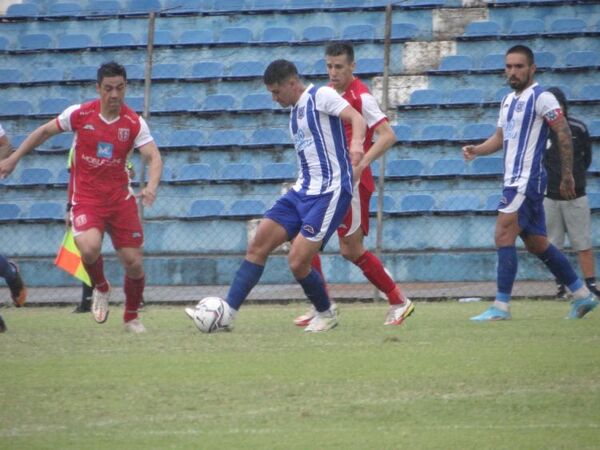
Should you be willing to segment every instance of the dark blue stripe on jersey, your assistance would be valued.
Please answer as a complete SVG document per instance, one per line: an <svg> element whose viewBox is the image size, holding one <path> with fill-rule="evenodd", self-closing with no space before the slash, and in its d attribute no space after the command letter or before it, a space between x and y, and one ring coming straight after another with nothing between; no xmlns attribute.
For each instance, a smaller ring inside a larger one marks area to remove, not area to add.
<svg viewBox="0 0 600 450"><path fill-rule="evenodd" d="M307 122L312 133L314 145L320 162L321 168L322 181L320 193L324 193L331 184L332 171L331 168L331 162L327 153L323 132L319 119L319 113L316 109L316 98L317 86L315 86L309 90L310 97L306 105Z"/></svg>
<svg viewBox="0 0 600 450"><path fill-rule="evenodd" d="M339 117L330 116L329 119L335 144L337 157L340 166L341 188L350 192L352 188L352 171L349 156L349 150L343 122Z"/></svg>
<svg viewBox="0 0 600 450"><path fill-rule="evenodd" d="M519 131L517 151L515 159L515 164L513 172L513 180L518 179L522 174L523 166L523 162L526 155L526 151L532 128L535 117L535 95L531 95L528 99L526 104L521 123L521 127Z"/></svg>
<svg viewBox="0 0 600 450"><path fill-rule="evenodd" d="M543 159L546 148L549 132L549 126L544 118L543 119L532 163L532 171L530 179L530 183L536 183L536 193L543 193L546 188L547 178ZM545 90L540 86L534 87L535 97L534 106L540 94Z"/></svg>
<svg viewBox="0 0 600 450"><path fill-rule="evenodd" d="M308 188L308 184L310 180L308 165L304 150L298 152L297 145L296 147L298 136L297 137L298 129L298 117L297 119L298 108L294 107L291 112L290 123L292 134L293 134L294 142L300 167L300 172L302 175L302 185L300 191L305 193Z"/></svg>

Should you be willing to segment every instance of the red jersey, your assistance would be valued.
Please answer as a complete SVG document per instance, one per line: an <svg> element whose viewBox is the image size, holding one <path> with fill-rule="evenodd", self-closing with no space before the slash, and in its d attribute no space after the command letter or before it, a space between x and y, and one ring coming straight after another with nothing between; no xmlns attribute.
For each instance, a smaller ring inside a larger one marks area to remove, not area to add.
<svg viewBox="0 0 600 450"><path fill-rule="evenodd" d="M357 78L354 78L342 96L356 110L361 114L367 123L367 127L364 144L364 151L367 152L372 145L375 128L382 122L388 120L386 115L382 112L373 96L366 85ZM362 173L361 179L360 183L366 187L371 192L375 192L375 185L370 167L368 167ZM351 124L344 122L346 137L349 144L352 136L352 128Z"/></svg>
<svg viewBox="0 0 600 450"><path fill-rule="evenodd" d="M81 203L101 205L124 199L131 195L130 181L126 165L128 153L134 148L138 148L153 140L145 121L126 105L122 106L119 116L111 121L107 121L101 114L100 99L83 104L70 106L56 118L60 130L75 132L73 159L71 169L70 203L75 204Z"/></svg>

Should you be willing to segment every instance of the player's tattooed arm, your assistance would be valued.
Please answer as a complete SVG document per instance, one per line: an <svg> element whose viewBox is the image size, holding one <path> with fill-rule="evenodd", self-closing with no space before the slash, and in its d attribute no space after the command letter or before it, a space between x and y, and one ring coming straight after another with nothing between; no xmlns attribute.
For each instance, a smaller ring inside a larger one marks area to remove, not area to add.
<svg viewBox="0 0 600 450"><path fill-rule="evenodd" d="M573 155L574 153L572 141L572 135L566 118L563 117L550 125L556 136L561 164L561 175L560 192L562 197L566 199L572 199L576 197L575 188L575 183L573 177Z"/></svg>

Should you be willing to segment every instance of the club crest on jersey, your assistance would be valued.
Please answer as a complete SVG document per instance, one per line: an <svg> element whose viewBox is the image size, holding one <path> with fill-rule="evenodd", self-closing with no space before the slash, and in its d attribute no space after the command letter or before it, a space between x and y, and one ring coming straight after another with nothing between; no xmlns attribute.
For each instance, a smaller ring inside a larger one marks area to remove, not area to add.
<svg viewBox="0 0 600 450"><path fill-rule="evenodd" d="M525 102L521 102L523 101L519 102L518 102L515 109L516 112L522 112L524 110L525 106Z"/></svg>
<svg viewBox="0 0 600 450"><path fill-rule="evenodd" d="M113 147L112 143L98 142L97 147L97 157L105 159L111 159L113 154Z"/></svg>
<svg viewBox="0 0 600 450"><path fill-rule="evenodd" d="M130 134L130 129L126 128L118 128L118 139L120 142L124 142L128 141Z"/></svg>
<svg viewBox="0 0 600 450"><path fill-rule="evenodd" d="M80 227L86 224L87 222L87 218L85 214L75 217L74 222L74 223L76 227Z"/></svg>
<svg viewBox="0 0 600 450"><path fill-rule="evenodd" d="M298 119L300 120L304 118L305 112L305 106L302 106L298 108Z"/></svg>

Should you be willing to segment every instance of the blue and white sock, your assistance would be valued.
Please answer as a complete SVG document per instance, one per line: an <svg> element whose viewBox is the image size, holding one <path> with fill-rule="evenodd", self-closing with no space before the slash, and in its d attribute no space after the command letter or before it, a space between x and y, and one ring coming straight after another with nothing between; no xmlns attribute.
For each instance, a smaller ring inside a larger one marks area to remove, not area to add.
<svg viewBox="0 0 600 450"><path fill-rule="evenodd" d="M242 304L250 292L260 279L264 270L264 266L244 260L237 271L226 298L226 302L236 311L240 308Z"/></svg>

